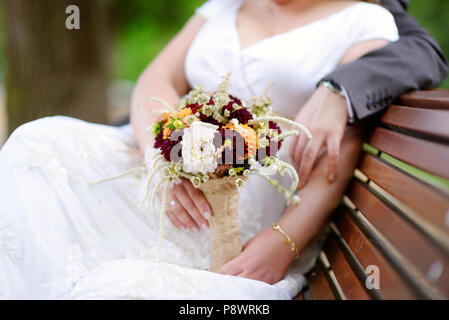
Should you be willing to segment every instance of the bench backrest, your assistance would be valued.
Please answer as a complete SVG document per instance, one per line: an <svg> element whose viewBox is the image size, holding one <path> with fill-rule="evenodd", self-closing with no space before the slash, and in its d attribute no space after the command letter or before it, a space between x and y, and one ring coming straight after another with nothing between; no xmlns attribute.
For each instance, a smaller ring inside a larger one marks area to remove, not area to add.
<svg viewBox="0 0 449 320"><path fill-rule="evenodd" d="M331 222L331 233L325 244L315 267L307 276L309 284L297 298L302 299L448 299L449 295L449 90L429 90L410 93L401 97L395 105L391 105L381 117L381 123L375 130L364 146L359 165L355 171L353 180Z"/></svg>

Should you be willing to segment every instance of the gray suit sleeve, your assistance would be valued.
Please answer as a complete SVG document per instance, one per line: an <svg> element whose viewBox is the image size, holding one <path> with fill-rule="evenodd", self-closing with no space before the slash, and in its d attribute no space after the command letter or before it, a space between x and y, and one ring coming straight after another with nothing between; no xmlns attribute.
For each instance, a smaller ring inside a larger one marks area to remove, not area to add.
<svg viewBox="0 0 449 320"><path fill-rule="evenodd" d="M344 87L348 94L357 119L361 120L380 111L390 104L395 98L407 91L415 89L421 89L438 86L441 81L446 77L448 69L446 59L437 43L429 33L419 25L415 19L406 12L408 0L385 0L381 3L393 14L399 31L400 39L378 50L372 51L354 62L340 66L322 80L333 81Z"/></svg>

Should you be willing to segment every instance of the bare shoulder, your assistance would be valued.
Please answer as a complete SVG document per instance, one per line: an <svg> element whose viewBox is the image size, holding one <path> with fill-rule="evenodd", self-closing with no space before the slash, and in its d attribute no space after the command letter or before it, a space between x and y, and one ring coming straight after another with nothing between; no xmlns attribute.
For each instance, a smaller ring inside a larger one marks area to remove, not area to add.
<svg viewBox="0 0 449 320"><path fill-rule="evenodd" d="M240 7L240 8L239 12L243 14L251 13L255 11L257 12L260 8L264 6L264 1L256 0L247 0L243 2L243 3Z"/></svg>
<svg viewBox="0 0 449 320"><path fill-rule="evenodd" d="M362 3L366 3L366 2L354 0L324 0L318 5L320 6L322 10L326 10L327 12L331 14L345 9L351 6Z"/></svg>

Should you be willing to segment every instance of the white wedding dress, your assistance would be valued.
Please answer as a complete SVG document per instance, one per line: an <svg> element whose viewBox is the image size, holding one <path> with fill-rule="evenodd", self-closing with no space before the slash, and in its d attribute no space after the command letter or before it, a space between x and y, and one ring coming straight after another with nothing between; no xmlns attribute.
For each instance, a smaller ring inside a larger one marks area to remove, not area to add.
<svg viewBox="0 0 449 320"><path fill-rule="evenodd" d="M320 236L303 251L301 259L292 265L284 279L273 285L258 281L209 272L209 247L207 230L197 233L176 229L165 219L165 235L159 256L151 255L158 239L159 212L151 212L148 204L140 211L137 206L142 192L142 176L130 176L96 185L89 184L141 165L142 158L126 151L137 148L129 125L121 128L84 122L73 118L57 116L40 119L23 125L14 132L0 152L0 298L5 299L242 299L291 299L306 282L303 274L311 268L320 249ZM208 20L193 41L185 62L185 72L190 85L201 84L208 90L214 90L225 74L231 72L231 93L246 99L262 94L269 82L275 83L269 94L273 99L275 111L293 118L312 93L317 82L334 68L348 48L358 42L370 39L398 40L398 33L391 14L382 7L365 3L357 3L318 21L266 39L244 48L240 47L235 18L243 0L210 0L196 11ZM279 218L284 209L284 200L267 182L252 176L241 193L240 206L241 235L244 242Z"/></svg>

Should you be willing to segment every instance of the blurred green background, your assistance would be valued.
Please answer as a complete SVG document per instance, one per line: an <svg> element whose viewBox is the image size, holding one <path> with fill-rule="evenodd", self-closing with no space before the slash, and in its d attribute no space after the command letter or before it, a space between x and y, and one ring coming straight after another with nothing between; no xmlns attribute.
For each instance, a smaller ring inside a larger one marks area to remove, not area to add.
<svg viewBox="0 0 449 320"><path fill-rule="evenodd" d="M425 27L439 43L447 59L449 56L449 0L411 0L410 2L409 11L418 21L421 25ZM442 88L449 89L449 75L440 86Z"/></svg>
<svg viewBox="0 0 449 320"><path fill-rule="evenodd" d="M205 1L203 0L173 1L123 0L117 0L115 16L118 24L115 48L113 55L113 76L129 80L136 80L142 70L180 29L197 8Z"/></svg>
<svg viewBox="0 0 449 320"><path fill-rule="evenodd" d="M116 30L113 54L113 77L135 81L142 70L157 54L182 26L204 0L164 1L134 0L115 0L113 17L116 23ZM438 41L446 55L449 56L449 0L411 0L409 11ZM3 23L2 6L0 6L0 82L3 76L4 64L4 35L2 31ZM449 89L449 78L440 87Z"/></svg>
<svg viewBox="0 0 449 320"><path fill-rule="evenodd" d="M114 52L114 76L131 80L135 80L141 71L181 27L194 11L205 0L173 1L165 1L129 0L127 1L119 1L120 28L118 29L117 40ZM409 12L434 36L441 46L447 57L449 56L449 0L410 0ZM449 77L440 87L449 89Z"/></svg>

